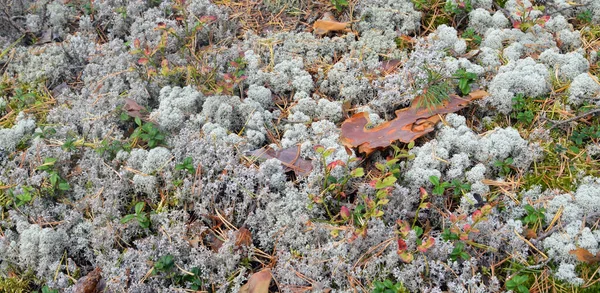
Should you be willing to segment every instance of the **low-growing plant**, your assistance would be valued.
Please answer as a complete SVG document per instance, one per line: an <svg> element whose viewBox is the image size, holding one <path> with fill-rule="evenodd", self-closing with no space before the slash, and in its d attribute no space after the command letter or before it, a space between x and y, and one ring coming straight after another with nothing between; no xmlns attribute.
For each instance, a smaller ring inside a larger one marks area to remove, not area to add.
<svg viewBox="0 0 600 293"><path fill-rule="evenodd" d="M429 180L433 185L434 187L432 191L432 194L437 195L443 195L446 189L452 186L451 183L447 182L440 182L440 181L439 177L435 176L431 176L430 175Z"/></svg>
<svg viewBox="0 0 600 293"><path fill-rule="evenodd" d="M470 255L466 252L467 244L474 247L485 248L485 246L475 242L469 238L470 234L479 232L479 230L475 227L480 223L488 220L487 216L491 214L492 210L492 206L486 203L483 207L473 212L470 217L471 221L467 221L468 215L466 214L462 214L456 215L452 213L449 213L448 217L450 221L450 228L445 228L441 234L441 238L446 241L454 241L454 248L450 255L451 260L455 261L459 258L465 260L470 258Z"/></svg>
<svg viewBox="0 0 600 293"><path fill-rule="evenodd" d="M536 209L532 206L528 204L523 207L524 208L527 214L522 220L523 224L527 225L531 228L541 227L544 223L545 219L545 211L547 211L543 208Z"/></svg>
<svg viewBox="0 0 600 293"><path fill-rule="evenodd" d="M143 123L139 117L136 117L135 120L136 125L138 126L131 135L130 138L133 139L132 145L136 145L138 140L144 141L149 148L153 148L161 145L165 143L165 135L159 130L157 126L152 123L148 122Z"/></svg>
<svg viewBox="0 0 600 293"><path fill-rule="evenodd" d="M406 293L410 292L406 288L402 283L403 282L397 282L395 283L388 279L387 279L383 281L377 281L373 282L373 289L370 293Z"/></svg>
<svg viewBox="0 0 600 293"><path fill-rule="evenodd" d="M478 35L473 28L468 28L462 33L461 37L466 40L468 44L470 49L474 49L481 45L482 39L483 41L482 36Z"/></svg>
<svg viewBox="0 0 600 293"><path fill-rule="evenodd" d="M454 78L458 80L458 87L463 95L468 95L471 91L471 84L477 79L477 75L476 74L471 72L467 72L466 70L461 68L453 75Z"/></svg>
<svg viewBox="0 0 600 293"><path fill-rule="evenodd" d="M192 157L186 157L182 162L182 163L176 165L175 169L178 171L182 170L186 170L188 174L194 175L196 171L196 170L193 164L193 160Z"/></svg>
<svg viewBox="0 0 600 293"><path fill-rule="evenodd" d="M528 280L528 276L526 275L515 275L509 280L505 282L506 289L511 290L515 292L522 293L529 293L529 288L527 288L526 284Z"/></svg>
<svg viewBox="0 0 600 293"><path fill-rule="evenodd" d="M63 178L59 174L55 169L55 164L57 160L56 158L46 158L43 164L37 167L37 170L42 171L46 171L49 175L50 184L54 190L65 191L69 191L70 187L69 183Z"/></svg>
<svg viewBox="0 0 600 293"><path fill-rule="evenodd" d="M135 206L135 213L133 214L129 214L123 217L120 221L123 225L124 224L134 219L135 219L142 228L149 228L151 223L150 219L147 213L143 211L145 206L145 202L138 202Z"/></svg>
<svg viewBox="0 0 600 293"><path fill-rule="evenodd" d="M345 8L349 5L347 4L349 4L347 0L330 0L332 5L335 7L338 12L340 12Z"/></svg>
<svg viewBox="0 0 600 293"><path fill-rule="evenodd" d="M494 166L499 168L500 170L500 174L501 176L505 176L511 173L512 169L512 165L514 161L513 158L509 157L502 161L501 160L497 160L494 162Z"/></svg>
<svg viewBox="0 0 600 293"><path fill-rule="evenodd" d="M453 188L454 197L455 196L459 196L465 194L465 193L470 191L471 187L472 186L468 183L464 183L461 181L457 179L453 179L450 184Z"/></svg>
<svg viewBox="0 0 600 293"><path fill-rule="evenodd" d="M452 89L447 79L438 72L428 67L424 67L427 74L427 78L421 82L421 86L418 87L423 89L420 98L416 99L418 104L417 105L418 108L430 109L440 105L445 101L449 99L449 94L452 90Z"/></svg>

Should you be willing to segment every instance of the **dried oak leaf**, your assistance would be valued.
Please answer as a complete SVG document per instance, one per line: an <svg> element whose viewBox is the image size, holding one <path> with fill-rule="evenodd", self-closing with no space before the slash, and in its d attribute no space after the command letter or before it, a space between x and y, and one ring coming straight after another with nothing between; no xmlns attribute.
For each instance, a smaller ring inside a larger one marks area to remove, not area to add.
<svg viewBox="0 0 600 293"><path fill-rule="evenodd" d="M85 276L79 279L75 285L73 292L78 293L96 293L105 292L105 284L104 280L101 275L102 271L100 267L96 267L96 268Z"/></svg>
<svg viewBox="0 0 600 293"><path fill-rule="evenodd" d="M132 117L142 118L142 116L141 111L145 109L144 107L138 104L135 100L126 97L125 101L125 105L123 106L123 110L125 110L127 114L128 115Z"/></svg>
<svg viewBox="0 0 600 293"><path fill-rule="evenodd" d="M285 172L294 171L297 176L304 176L309 174L312 170L312 165L311 161L300 158L300 145L281 150L276 151L269 147L251 151L247 154L258 158L264 160L275 158L282 162L285 168Z"/></svg>
<svg viewBox="0 0 600 293"><path fill-rule="evenodd" d="M427 109L418 107L418 103L413 103L410 107L402 109L396 111L396 118L390 121L385 122L371 129L364 128L369 122L368 113L358 113L343 122L341 128L341 141L344 146L351 147L358 147L359 151L368 155L378 148L383 148L388 146L393 142L398 140L402 142L407 143L428 133L434 130L434 126L440 119L439 114L444 114L457 111L465 107L472 101L487 96L487 92L483 91L475 91L465 97L461 97L456 95L450 95L449 99L445 101L436 107Z"/></svg>
<svg viewBox="0 0 600 293"><path fill-rule="evenodd" d="M600 251L596 253L596 255L593 254L586 249L584 248L577 248L577 249L569 251L569 254L575 255L579 261L581 261L590 264L598 263L600 260Z"/></svg>
<svg viewBox="0 0 600 293"><path fill-rule="evenodd" d="M269 293L268 288L269 288L272 276L271 274L271 270L268 268L259 272L252 274L249 279L247 283L240 288L239 293Z"/></svg>
<svg viewBox="0 0 600 293"><path fill-rule="evenodd" d="M351 32L351 29L349 28L350 24L346 22L338 22L330 12L324 14L323 18L314 22L313 25L313 32L318 35L321 36L325 35L331 32L340 31L347 32Z"/></svg>

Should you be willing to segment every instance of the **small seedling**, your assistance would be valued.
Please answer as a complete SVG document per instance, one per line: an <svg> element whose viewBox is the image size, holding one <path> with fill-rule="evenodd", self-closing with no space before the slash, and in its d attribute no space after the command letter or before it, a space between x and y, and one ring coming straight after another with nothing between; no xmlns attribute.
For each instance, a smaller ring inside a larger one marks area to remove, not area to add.
<svg viewBox="0 0 600 293"><path fill-rule="evenodd" d="M372 293L400 293L409 292L400 281L394 284L391 280L387 279L385 281L381 282L382 281L377 281L373 282L374 287L372 291Z"/></svg>
<svg viewBox="0 0 600 293"><path fill-rule="evenodd" d="M543 208L536 209L530 205L529 204L524 206L524 208L527 212L527 216L524 217L522 221L525 224L530 226L531 227L535 226L537 224L543 224L545 220L545 209Z"/></svg>
<svg viewBox="0 0 600 293"><path fill-rule="evenodd" d="M462 95L464 96L468 95L471 91L471 84L477 79L477 75L474 73L468 72L464 69L461 68L452 76L456 79L458 79L458 86L461 91Z"/></svg>
<svg viewBox="0 0 600 293"><path fill-rule="evenodd" d="M451 181L451 185L454 189L453 191L455 196L459 196L471 190L471 185L467 183L463 183L460 181L456 179L454 179Z"/></svg>
<svg viewBox="0 0 600 293"><path fill-rule="evenodd" d="M528 276L524 275L514 275L510 280L506 281L506 289L521 293L529 293L529 290L525 285L528 280Z"/></svg>
<svg viewBox="0 0 600 293"><path fill-rule="evenodd" d="M155 262L154 263L154 268L156 272L167 272L171 270L174 266L174 258L171 254L167 254L167 255L162 256Z"/></svg>
<svg viewBox="0 0 600 293"><path fill-rule="evenodd" d="M443 195L445 191L446 188L451 187L451 184L448 182L440 182L440 181L439 177L435 176L430 176L429 178L430 182L434 185L434 189L432 191L433 194L436 195Z"/></svg>
<svg viewBox="0 0 600 293"><path fill-rule="evenodd" d="M147 143L148 148L153 148L160 145L164 143L165 139L165 135L161 133L157 126L152 123L146 122L148 123L143 123L139 117L135 117L135 122L138 126L134 131L130 137L130 138L135 139L139 139Z"/></svg>
<svg viewBox="0 0 600 293"><path fill-rule="evenodd" d="M70 185L66 180L62 178L54 168L55 164L57 160L56 158L45 158L43 165L38 166L37 170L46 171L49 175L49 177L52 188L57 189L61 191L66 191L70 189Z"/></svg>
<svg viewBox="0 0 600 293"><path fill-rule="evenodd" d="M120 222L124 224L132 220L132 219L136 219L139 224L142 228L149 228L150 226L150 220L147 214L148 213L143 212L144 206L145 208L145 203L143 202L138 202L135 206L135 214L129 214L123 217Z"/></svg>
<svg viewBox="0 0 600 293"><path fill-rule="evenodd" d="M494 162L494 166L500 168L500 175L503 176L509 175L512 169L511 166L513 163L513 158L509 157L502 161L498 160Z"/></svg>
<svg viewBox="0 0 600 293"><path fill-rule="evenodd" d="M194 175L196 171L193 164L193 159L190 157L186 157L181 164L177 164L175 168L177 170L186 170L189 174Z"/></svg>
<svg viewBox="0 0 600 293"><path fill-rule="evenodd" d="M348 1L346 0L330 0L332 5L335 7L338 12L341 12L344 8L348 6Z"/></svg>
<svg viewBox="0 0 600 293"><path fill-rule="evenodd" d="M460 258L460 259L467 260L470 258L470 255L464 251L465 245L463 242L456 242L454 247L451 253L450 254L450 259L454 261L455 261Z"/></svg>

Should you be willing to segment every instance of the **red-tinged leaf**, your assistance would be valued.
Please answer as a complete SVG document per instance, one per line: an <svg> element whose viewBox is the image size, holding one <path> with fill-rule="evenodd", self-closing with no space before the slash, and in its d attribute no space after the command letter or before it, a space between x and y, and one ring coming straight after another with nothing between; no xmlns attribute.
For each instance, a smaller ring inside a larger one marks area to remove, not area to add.
<svg viewBox="0 0 600 293"><path fill-rule="evenodd" d="M248 155L264 160L274 158L279 160L285 168L285 171L294 171L297 176L305 176L309 174L312 170L312 161L300 158L300 145L292 147L285 149L276 151L268 147L248 152Z"/></svg>
<svg viewBox="0 0 600 293"><path fill-rule="evenodd" d="M337 160L332 162L327 165L327 170L331 171L333 169L337 166L345 166L345 164L344 162L340 160Z"/></svg>
<svg viewBox="0 0 600 293"><path fill-rule="evenodd" d="M405 241L406 240L400 239L398 239L398 253L402 253L406 251L408 247Z"/></svg>
<svg viewBox="0 0 600 293"><path fill-rule="evenodd" d="M268 289L270 285L272 277L270 268L267 268L259 272L252 274L248 280L248 282L240 288L239 293L268 293L269 291Z"/></svg>
<svg viewBox="0 0 600 293"><path fill-rule="evenodd" d="M421 252L425 252L432 247L435 243L435 239L431 237L426 238L428 239L422 241L421 246L420 244L417 248L417 250Z"/></svg>
<svg viewBox="0 0 600 293"><path fill-rule="evenodd" d="M521 25L521 22L519 21L513 21L513 28L518 29L520 29Z"/></svg>
<svg viewBox="0 0 600 293"><path fill-rule="evenodd" d="M160 22L157 24L157 28L162 29L166 28L166 23L162 22Z"/></svg>
<svg viewBox="0 0 600 293"><path fill-rule="evenodd" d="M350 210L345 206L342 206L340 210L340 214L342 218L342 219L347 220L350 218L351 214Z"/></svg>
<svg viewBox="0 0 600 293"><path fill-rule="evenodd" d="M143 58L139 58L137 62L139 63L137 64L143 65L147 64L149 62L148 58L142 57Z"/></svg>
<svg viewBox="0 0 600 293"><path fill-rule="evenodd" d="M136 38L134 41L134 48L139 49L140 47L140 40Z"/></svg>
<svg viewBox="0 0 600 293"><path fill-rule="evenodd" d="M406 263L410 263L414 260L414 256L410 253L406 252L401 252L403 253L399 253L399 256L402 261Z"/></svg>
<svg viewBox="0 0 600 293"><path fill-rule="evenodd" d="M215 16L203 16L200 18L200 22L206 23L216 21L217 19L217 17Z"/></svg>
<svg viewBox="0 0 600 293"><path fill-rule="evenodd" d="M404 237L405 237L410 233L411 229L410 224L406 221L398 220L397 223L399 226L399 231L403 238Z"/></svg>

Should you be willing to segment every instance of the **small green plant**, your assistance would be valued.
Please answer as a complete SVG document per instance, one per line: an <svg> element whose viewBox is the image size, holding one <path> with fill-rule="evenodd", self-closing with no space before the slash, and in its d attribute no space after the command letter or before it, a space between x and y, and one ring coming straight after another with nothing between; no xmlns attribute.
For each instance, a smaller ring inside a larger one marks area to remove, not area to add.
<svg viewBox="0 0 600 293"><path fill-rule="evenodd" d="M580 147L585 145L585 144L591 140L595 140L600 139L600 126L596 125L597 126L591 125L593 126L587 126L577 130L574 130L569 138L570 140Z"/></svg>
<svg viewBox="0 0 600 293"><path fill-rule="evenodd" d="M122 142L118 140L114 140L110 141L108 138L101 141L99 146L95 148L95 151L109 160L113 160L116 156L118 152L122 150L127 151L131 151L131 145Z"/></svg>
<svg viewBox="0 0 600 293"><path fill-rule="evenodd" d="M54 190L65 191L69 191L70 187L69 183L59 175L55 168L55 164L57 160L56 158L46 158L43 164L37 167L37 170L46 171L49 175L51 185Z"/></svg>
<svg viewBox="0 0 600 293"><path fill-rule="evenodd" d="M42 293L58 293L60 292L56 289L52 289L46 285L42 287L41 292Z"/></svg>
<svg viewBox="0 0 600 293"><path fill-rule="evenodd" d="M450 259L454 261L455 261L459 259L467 260L471 257L470 256L467 252L464 251L465 247L465 243L463 242L456 242L453 249L450 254Z"/></svg>
<svg viewBox="0 0 600 293"><path fill-rule="evenodd" d="M587 9L582 12L578 14L576 18L581 22L584 23L588 24L592 22L592 11L588 9Z"/></svg>
<svg viewBox="0 0 600 293"><path fill-rule="evenodd" d="M190 274L176 275L174 278L175 283L180 285L182 286L186 286L189 282L189 289L196 291L200 290L204 287L205 280L201 278L201 272L199 267L195 267L190 270L191 276Z"/></svg>
<svg viewBox="0 0 600 293"><path fill-rule="evenodd" d="M420 97L415 98L418 108L431 109L442 104L445 101L449 99L449 94L452 89L447 79L438 72L425 66L425 70L427 74L426 80L421 82L423 84L418 88L423 88L422 92Z"/></svg>
<svg viewBox="0 0 600 293"><path fill-rule="evenodd" d="M512 165L514 161L513 158L509 157L503 161L497 160L494 162L494 166L499 168L500 170L500 174L501 176L505 176L509 174L512 170L511 165Z"/></svg>
<svg viewBox="0 0 600 293"><path fill-rule="evenodd" d="M507 290L511 290L515 292L522 293L529 293L529 289L525 286L528 280L528 276L526 275L514 275L510 280L506 281L505 285Z"/></svg>
<svg viewBox="0 0 600 293"><path fill-rule="evenodd" d="M8 190L8 194L12 197L16 207L19 207L28 203L32 201L33 199L34 192L34 188L29 186L23 186L22 188L22 192L19 194L15 195L13 190L11 189Z"/></svg>
<svg viewBox="0 0 600 293"><path fill-rule="evenodd" d="M55 134L56 134L56 130L53 128L42 125L39 128L40 131L36 131L33 135L34 139L36 137L44 139L48 139L51 136Z"/></svg>
<svg viewBox="0 0 600 293"><path fill-rule="evenodd" d="M522 222L532 228L543 225L545 220L545 211L547 211L543 208L536 209L532 206L528 204L524 206L525 211L526 209L527 215L522 220Z"/></svg>
<svg viewBox="0 0 600 293"><path fill-rule="evenodd" d="M451 187L452 185L453 189L454 196L459 196L464 194L465 193L470 191L471 187L471 185L467 183L463 183L459 180L457 179L453 179L451 182Z"/></svg>
<svg viewBox="0 0 600 293"><path fill-rule="evenodd" d="M463 32L462 37L464 39L469 43L469 47L473 49L480 45L482 41L482 37L476 33L474 29L472 28L468 28Z"/></svg>
<svg viewBox="0 0 600 293"><path fill-rule="evenodd" d="M391 280L387 279L382 282L383 281L377 281L373 282L374 289L373 287L372 293L407 293L409 292L400 281L394 284Z"/></svg>
<svg viewBox="0 0 600 293"><path fill-rule="evenodd" d="M534 112L530 109L532 108L532 104L530 100L525 98L523 94L519 93L514 97L512 98L513 106L513 113L510 115L518 121L528 126L532 122L535 117Z"/></svg>
<svg viewBox="0 0 600 293"><path fill-rule="evenodd" d="M136 220L142 228L149 228L151 223L147 213L143 212L145 206L145 202L138 202L135 206L135 213L133 214L129 214L123 217L120 222L124 224L134 219L136 219Z"/></svg>
<svg viewBox="0 0 600 293"><path fill-rule="evenodd" d="M134 131L130 137L135 140L141 140L145 142L149 148L153 148L160 145L164 144L165 140L165 135L161 133L157 126L149 122L143 123L139 117L135 117L135 122L138 127Z"/></svg>
<svg viewBox="0 0 600 293"><path fill-rule="evenodd" d="M196 171L196 170L193 164L193 159L190 157L186 157L181 164L177 164L175 168L177 171L182 170L186 170L189 174L194 175Z"/></svg>
<svg viewBox="0 0 600 293"><path fill-rule="evenodd" d="M162 256L155 262L154 263L154 268L155 272L167 272L173 269L175 263L174 262L174 258L171 254L167 254L167 255Z"/></svg>
<svg viewBox="0 0 600 293"><path fill-rule="evenodd" d="M340 12L349 5L347 0L330 0L332 5L335 7L338 12Z"/></svg>
<svg viewBox="0 0 600 293"><path fill-rule="evenodd" d="M472 5L471 0L456 0L454 4L453 1L446 1L444 8L445 11L452 14L465 14L471 12L473 9Z"/></svg>
<svg viewBox="0 0 600 293"><path fill-rule="evenodd" d="M429 180L434 186L433 191L432 189L432 194L437 195L443 195L445 191L445 189L452 186L451 183L447 182L440 182L440 181L439 177L435 176L431 176L430 175Z"/></svg>
<svg viewBox="0 0 600 293"><path fill-rule="evenodd" d="M468 72L464 69L460 68L453 76L454 78L458 80L458 86L463 96L464 95L468 95L471 91L471 84L477 79L477 75L474 73Z"/></svg>

